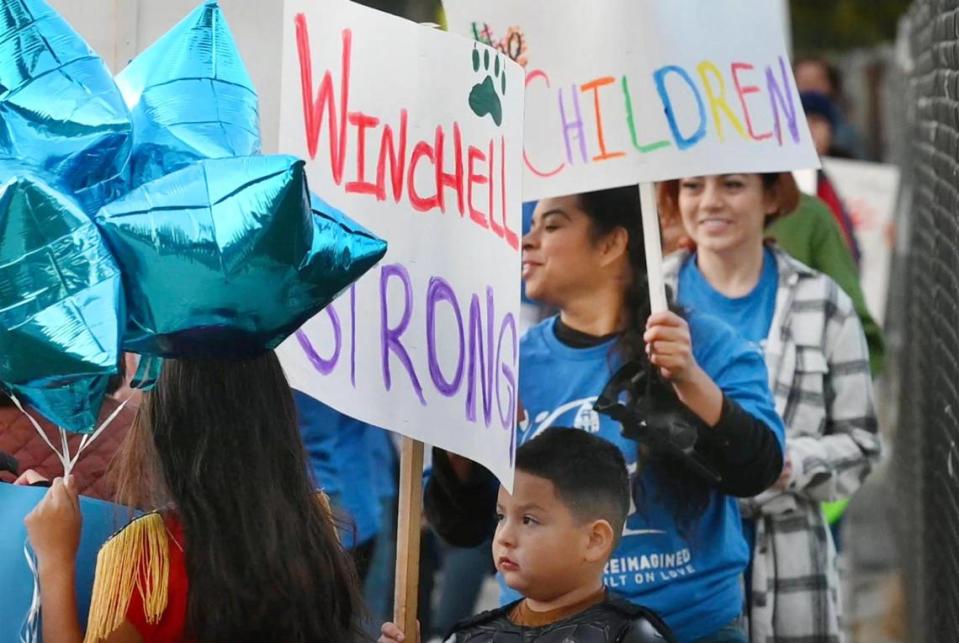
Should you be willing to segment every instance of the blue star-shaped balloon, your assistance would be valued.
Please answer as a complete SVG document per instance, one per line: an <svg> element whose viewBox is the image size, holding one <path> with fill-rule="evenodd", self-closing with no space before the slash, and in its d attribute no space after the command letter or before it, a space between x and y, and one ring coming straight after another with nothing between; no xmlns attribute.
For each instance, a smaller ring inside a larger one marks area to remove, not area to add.
<svg viewBox="0 0 959 643"><path fill-rule="evenodd" d="M122 293L118 268L87 215L125 189L126 168L132 144L132 125L121 96L103 62L65 21L41 0L0 0L0 158L8 159L0 163L0 389L17 396L52 421L74 431L92 430L111 375L117 372L122 311Z"/></svg>
<svg viewBox="0 0 959 643"><path fill-rule="evenodd" d="M227 24L216 2L209 1L201 5L131 62L115 79L130 111L135 127L135 150L132 163L132 186L136 187L200 159L258 155L260 148L257 95Z"/></svg>
<svg viewBox="0 0 959 643"><path fill-rule="evenodd" d="M90 214L122 191L132 143L132 127L127 109L110 73L101 59L71 27L42 0L1 0L0 5L0 156L14 158L25 164L42 169L59 180Z"/></svg>
<svg viewBox="0 0 959 643"><path fill-rule="evenodd" d="M127 350L166 357L243 355L276 346L376 262L385 253L385 244L337 212L312 214L302 161L290 156L255 156L200 161L137 189L102 209L96 219L123 269L129 304L129 322L125 343Z"/></svg>
<svg viewBox="0 0 959 643"><path fill-rule="evenodd" d="M87 431L94 427L110 376L117 372L120 339L122 295L119 269L97 230L76 201L55 186L52 179L9 162L0 162L0 384L52 421L70 430Z"/></svg>
<svg viewBox="0 0 959 643"><path fill-rule="evenodd" d="M287 156L259 156L257 98L218 6L208 1L136 59L117 77L123 97L95 54L42 0L0 0L0 155L17 159L0 167L0 270L16 276L0 280L0 386L22 397L51 420L71 430L90 430L104 394L106 377L116 372L118 346L150 356L241 355L274 347L382 258L386 244L308 192L302 162Z"/></svg>
<svg viewBox="0 0 959 643"><path fill-rule="evenodd" d="M302 162L287 156L253 156L260 148L256 94L218 5L207 1L135 59L117 78L135 121L134 178L157 177L103 208L96 217L123 270L129 313L125 349L135 352L166 357L243 354L274 347L384 256L387 244L318 199L308 195Z"/></svg>

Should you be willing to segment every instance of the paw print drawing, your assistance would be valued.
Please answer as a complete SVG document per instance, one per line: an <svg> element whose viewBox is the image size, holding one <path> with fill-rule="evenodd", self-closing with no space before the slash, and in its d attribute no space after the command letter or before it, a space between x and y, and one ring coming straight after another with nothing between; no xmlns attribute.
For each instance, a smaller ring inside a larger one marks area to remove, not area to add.
<svg viewBox="0 0 959 643"><path fill-rule="evenodd" d="M474 72L485 75L484 79L473 87L469 95L469 105L474 114L481 118L489 115L498 127L502 122L502 109L501 96L505 95L506 87L506 81L505 64L501 64L500 56L496 54L491 56L490 49L485 49L481 52L474 46L472 54L472 64ZM490 64L490 57L494 58L492 68Z"/></svg>

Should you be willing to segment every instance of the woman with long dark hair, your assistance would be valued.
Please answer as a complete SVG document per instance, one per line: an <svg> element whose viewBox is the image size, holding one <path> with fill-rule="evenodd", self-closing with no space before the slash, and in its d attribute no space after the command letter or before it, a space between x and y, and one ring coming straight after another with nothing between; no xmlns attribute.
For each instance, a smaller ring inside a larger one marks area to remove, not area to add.
<svg viewBox="0 0 959 643"><path fill-rule="evenodd" d="M632 186L539 201L531 229L523 241L523 276L528 297L558 309L560 313L531 328L521 341L519 398L526 415L517 430L520 444L551 426L573 427L597 433L620 447L635 474L635 501L620 543L608 565L605 582L610 589L661 614L682 641L743 641L741 577L749 559L734 495L753 495L776 480L782 466L782 425L774 409L761 354L720 321L698 314L650 313L638 189ZM697 426L694 452L722 478L717 484L697 475L677 457L623 437L619 423L593 410L597 397L620 365L635 363L644 369L650 361L666 385L657 402L682 409ZM438 451L426 493L427 514L442 536L459 546L477 545L492 530L495 487L478 465ZM505 590L500 597L505 601L515 597Z"/></svg>
<svg viewBox="0 0 959 643"><path fill-rule="evenodd" d="M291 392L275 353L268 351L245 360L183 359L167 360L156 386L144 399L120 457L120 500L149 511L118 532L100 551L86 640L119 643L149 641L340 643L358 640L361 605L354 570L338 542L329 511L314 491L301 441ZM45 643L78 642L82 640L73 592L73 562L79 537L80 517L71 481L56 480L46 497L26 521L38 562Z"/></svg>

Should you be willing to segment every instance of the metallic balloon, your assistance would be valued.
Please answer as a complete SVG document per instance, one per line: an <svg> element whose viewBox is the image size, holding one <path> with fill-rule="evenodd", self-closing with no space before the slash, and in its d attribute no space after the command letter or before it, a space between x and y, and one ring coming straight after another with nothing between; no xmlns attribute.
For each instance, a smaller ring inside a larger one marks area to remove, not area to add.
<svg viewBox="0 0 959 643"><path fill-rule="evenodd" d="M88 213L93 213L103 204L125 190L124 176L132 145L132 127L127 108L104 63L72 28L42 0L0 0L0 154L45 170L66 186Z"/></svg>
<svg viewBox="0 0 959 643"><path fill-rule="evenodd" d="M311 210L303 162L290 156L256 156L230 159L204 160L155 180L101 209L96 218L122 270L127 296L129 319L124 346L128 351L165 357L210 356L239 356L274 347L378 261L386 251L386 244L318 200L316 214Z"/></svg>
<svg viewBox="0 0 959 643"><path fill-rule="evenodd" d="M115 79L131 112L135 127L135 141L131 187L136 187L200 159L256 155L260 150L257 95L219 5L211 1L201 5L131 62Z"/></svg>
<svg viewBox="0 0 959 643"><path fill-rule="evenodd" d="M119 270L97 229L77 203L55 186L52 179L7 162L0 162L0 386L35 408L50 421L77 432L94 429L109 378L117 372L123 302Z"/></svg>

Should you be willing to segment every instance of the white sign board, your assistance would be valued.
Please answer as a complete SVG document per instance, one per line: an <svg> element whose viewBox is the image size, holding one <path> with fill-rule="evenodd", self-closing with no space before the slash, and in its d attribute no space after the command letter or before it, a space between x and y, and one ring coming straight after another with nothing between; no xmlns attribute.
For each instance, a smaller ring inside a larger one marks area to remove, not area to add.
<svg viewBox="0 0 959 643"><path fill-rule="evenodd" d="M783 34L781 4L765 0L443 0L450 30L492 45L526 68L526 109L524 199L534 199L648 181L727 172L782 171L819 165L795 86Z"/></svg>
<svg viewBox="0 0 959 643"><path fill-rule="evenodd" d="M862 290L869 310L878 323L882 326L886 307L894 234L895 205L899 184L899 169L893 165L832 158L823 158L824 169L840 196L853 223L854 231L860 250L860 278Z"/></svg>
<svg viewBox="0 0 959 643"><path fill-rule="evenodd" d="M277 349L292 386L353 417L463 455L485 465L508 487L512 482L517 384L522 162L523 70L508 58L481 44L350 3L334 0L286 0L284 11L279 150L306 158L310 189L389 242L388 254L378 266Z"/></svg>

